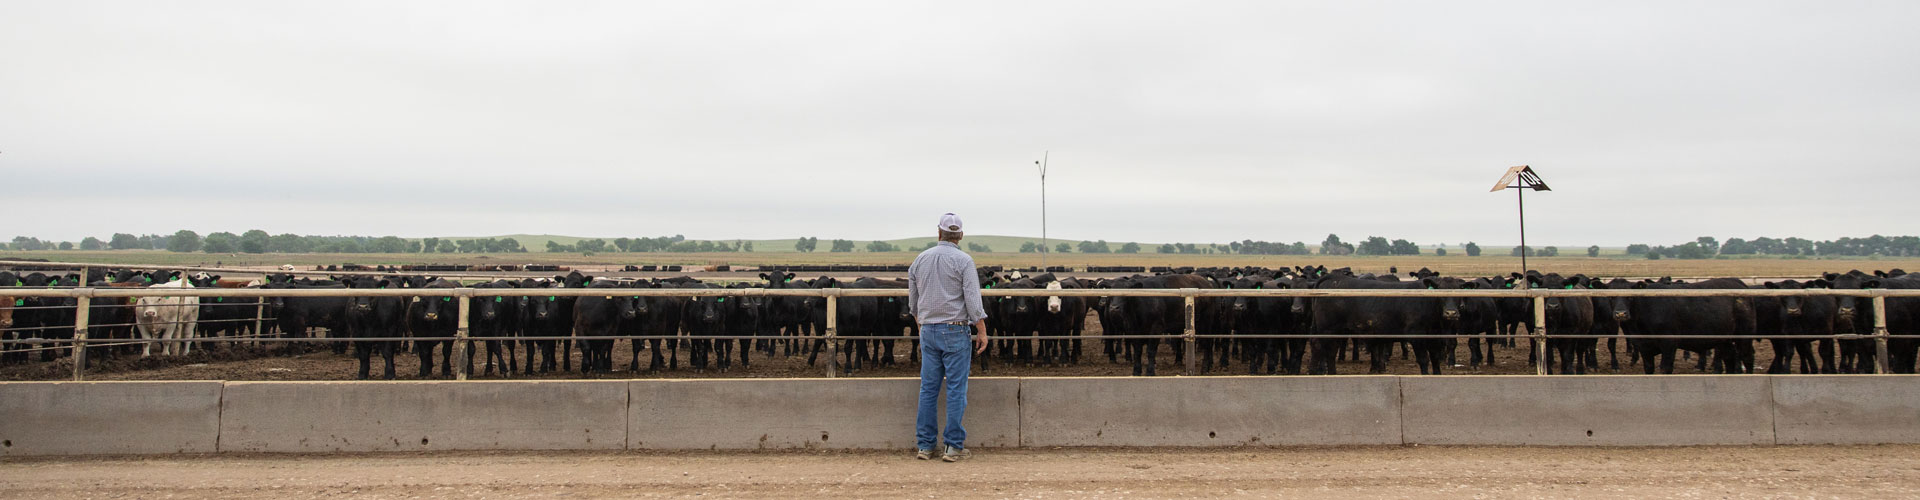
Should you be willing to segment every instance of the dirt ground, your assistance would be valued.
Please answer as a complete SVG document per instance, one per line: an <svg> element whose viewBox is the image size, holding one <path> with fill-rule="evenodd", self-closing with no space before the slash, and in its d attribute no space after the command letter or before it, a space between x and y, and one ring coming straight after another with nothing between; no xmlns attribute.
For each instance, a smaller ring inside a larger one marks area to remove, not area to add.
<svg viewBox="0 0 1920 500"><path fill-rule="evenodd" d="M275 343L256 346L213 343L186 356L139 358L136 354L96 361L88 371L87 380L222 380L245 381L274 380L303 381L357 379L358 362L352 349L339 356L323 345ZM615 374L578 374L580 357L577 347L571 354L572 372L513 375L512 379L631 378L799 378L824 376L824 353L818 364L810 367L805 356L767 356L757 351L749 354L749 366L740 367L736 350L733 367L723 372L712 366L705 370L692 369L685 345L679 350L679 369L646 370L652 351L646 349L639 353L640 371L628 371L632 350L628 341L617 341L614 350ZM1098 321L1089 318L1080 364L1034 365L994 358L984 369L976 364L975 374L993 376L1131 376L1131 366L1123 355L1117 363L1109 362L1102 353ZM1445 368L1445 373L1493 375L1534 374L1527 343L1523 338L1510 347L1494 348L1495 365L1469 366L1468 344L1462 340L1456 348L1456 366ZM71 380L72 362L64 358L55 361L0 367L0 380ZM908 342L900 341L893 348L895 362L892 366L866 367L844 377L917 377L918 365L911 362ZM1599 346L1598 368L1587 373L1602 374L1640 374L1642 368L1631 362L1623 341L1617 352L1621 369L1613 370L1604 340ZM419 358L402 347L395 357L396 375L398 379L419 379ZM1181 374L1183 366L1174 362L1173 345L1162 344L1158 356L1157 373L1164 376ZM1395 347L1387 372L1404 375L1420 373L1418 366ZM498 370L485 376L485 346L476 342L473 379L508 379ZM1339 374L1367 374L1368 363L1363 352L1361 359L1337 362ZM1217 368L1208 375L1247 375L1247 365L1236 356L1225 369ZM1762 371L1774 353L1767 342L1756 343L1756 361ZM1675 373L1698 373L1694 359L1676 362ZM375 380L383 376L383 363L377 355L372 360L371 375ZM436 352L433 379L447 378L439 374L440 357ZM516 359L524 365L527 349L519 348Z"/></svg>
<svg viewBox="0 0 1920 500"><path fill-rule="evenodd" d="M907 452L611 452L262 455L0 459L0 498L308 498L347 495L376 498L631 497L798 498L1169 498L1174 497L1479 498L1913 498L1920 495L1920 445L1847 447L1516 448L1512 447L1393 447L1187 449L981 449L972 460L954 464L913 460Z"/></svg>

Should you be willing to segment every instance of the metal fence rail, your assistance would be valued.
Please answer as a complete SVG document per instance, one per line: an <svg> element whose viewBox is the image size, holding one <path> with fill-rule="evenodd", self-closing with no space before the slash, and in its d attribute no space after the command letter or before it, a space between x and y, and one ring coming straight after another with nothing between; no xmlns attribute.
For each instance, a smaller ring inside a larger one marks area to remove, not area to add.
<svg viewBox="0 0 1920 500"><path fill-rule="evenodd" d="M838 299L845 297L903 297L909 294L905 288L850 289L846 288L806 289L728 288L685 289L669 288L407 288L403 289L119 288L0 288L0 296L76 298L74 337L50 342L72 342L75 380L83 380L90 306L92 298L167 297L454 297L458 300L458 326L455 337L333 338L256 338L252 341L320 341L325 342L454 341L454 356L465 356L466 340L658 340L786 340L790 337L654 335L634 336L470 337L470 300L475 297L614 297L824 297L826 312L823 340L828 358L826 377L838 376L838 340L900 340L903 336L838 336ZM1625 297L1658 298L1712 297L1791 297L1840 296L1872 299L1874 315L1873 334L1795 335L1754 335L1751 339L1794 339L1875 340L1879 373L1889 372L1888 341L1892 336L1886 327L1886 298L1920 298L1920 290L1890 289L1837 290L1833 289L1452 289L1430 290L1402 289L987 289L980 292L986 297L1137 297L1182 298L1184 325L1182 334L1102 335L1107 339L1181 339L1187 374L1196 372L1198 339L1502 338L1506 335L1415 335L1388 333L1372 335L1310 335L1306 334L1198 335L1194 310L1197 299L1235 297L1272 298L1350 298L1373 297L1422 298L1463 297L1523 298L1532 300L1535 326L1527 336L1534 341L1537 374L1546 374L1546 299L1556 297ZM1558 338L1729 338L1724 335L1553 335ZM1083 337L1057 336L1015 336L1012 340L1063 340ZM219 339L141 339L133 342L193 342ZM465 364L455 364L456 378L466 380ZM265 301L260 302L261 313L253 321L264 322ZM15 341L7 343L44 343L50 340Z"/></svg>

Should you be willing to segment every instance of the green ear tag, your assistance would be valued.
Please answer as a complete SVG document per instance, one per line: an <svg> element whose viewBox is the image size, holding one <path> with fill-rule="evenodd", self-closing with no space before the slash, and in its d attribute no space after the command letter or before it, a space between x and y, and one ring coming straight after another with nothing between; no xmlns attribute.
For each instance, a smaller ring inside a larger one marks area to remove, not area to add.
<svg viewBox="0 0 1920 500"><path fill-rule="evenodd" d="M147 283L152 283L152 278L143 276L142 279Z"/></svg>
<svg viewBox="0 0 1920 500"><path fill-rule="evenodd" d="M113 276L109 275L107 275L105 281L109 283L115 282Z"/></svg>
<svg viewBox="0 0 1920 500"><path fill-rule="evenodd" d="M726 299L725 297L720 297L717 301L717 302L722 303L724 303Z"/></svg>
<svg viewBox="0 0 1920 500"><path fill-rule="evenodd" d="M991 289L993 285L991 284L993 283L989 283L984 286L985 289Z"/></svg>
<svg viewBox="0 0 1920 500"><path fill-rule="evenodd" d="M216 302L224 302L224 297L216 297Z"/></svg>
<svg viewBox="0 0 1920 500"><path fill-rule="evenodd" d="M496 296L495 298L497 303L503 302L504 297Z"/></svg>
<svg viewBox="0 0 1920 500"><path fill-rule="evenodd" d="M1505 283L1503 287L1508 288L1510 289L1514 287L1514 283Z"/></svg>
<svg viewBox="0 0 1920 500"><path fill-rule="evenodd" d="M794 281L794 278L788 278L784 281L786 282L790 282Z"/></svg>
<svg viewBox="0 0 1920 500"><path fill-rule="evenodd" d="M1565 285L1564 288L1570 290L1574 288L1574 285Z"/></svg>
<svg viewBox="0 0 1920 500"><path fill-rule="evenodd" d="M550 301L554 301L558 299L557 298L556 296L550 296L549 299Z"/></svg>
<svg viewBox="0 0 1920 500"><path fill-rule="evenodd" d="M180 279L181 278L177 276L173 276L169 281L179 281Z"/></svg>
<svg viewBox="0 0 1920 500"><path fill-rule="evenodd" d="M452 298L453 297L443 297L443 302L451 302Z"/></svg>
<svg viewBox="0 0 1920 500"><path fill-rule="evenodd" d="M15 303L14 305L18 307L23 307L25 306L24 299L16 299Z"/></svg>

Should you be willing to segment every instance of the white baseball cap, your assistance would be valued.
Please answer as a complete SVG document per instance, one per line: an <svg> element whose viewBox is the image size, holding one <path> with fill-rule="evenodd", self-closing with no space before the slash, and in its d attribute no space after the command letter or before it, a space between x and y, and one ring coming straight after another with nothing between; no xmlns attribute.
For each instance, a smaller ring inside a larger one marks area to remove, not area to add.
<svg viewBox="0 0 1920 500"><path fill-rule="evenodd" d="M950 232L962 232L962 221L958 216L952 213L947 213L942 215L937 226L938 230Z"/></svg>

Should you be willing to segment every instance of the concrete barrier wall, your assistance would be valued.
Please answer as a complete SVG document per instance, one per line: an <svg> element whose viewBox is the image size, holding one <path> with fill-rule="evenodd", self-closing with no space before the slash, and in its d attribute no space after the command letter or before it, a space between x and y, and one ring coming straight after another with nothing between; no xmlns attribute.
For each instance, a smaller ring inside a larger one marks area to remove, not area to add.
<svg viewBox="0 0 1920 500"><path fill-rule="evenodd" d="M204 453L217 451L222 383L216 382L130 382L108 383L72 382L0 382L0 456L44 455Z"/></svg>
<svg viewBox="0 0 1920 500"><path fill-rule="evenodd" d="M1175 446L1399 444L1401 437L1400 388L1394 376L1331 376L1327 377L1190 377L1121 379L1111 378L1027 378L1021 380L1021 444L1025 446Z"/></svg>
<svg viewBox="0 0 1920 500"><path fill-rule="evenodd" d="M281 452L484 450L623 449L627 434L627 381L621 381L512 382L227 382L220 421L220 451Z"/></svg>
<svg viewBox="0 0 1920 500"><path fill-rule="evenodd" d="M1063 378L973 378L967 420L971 446L1253 446L1378 444L1623 445L1920 443L1920 376L1442 376ZM906 449L912 447L917 379L731 379L717 380L446 382L0 382L0 455L469 450L849 448Z"/></svg>
<svg viewBox="0 0 1920 500"><path fill-rule="evenodd" d="M1667 445L1770 444L1774 442L1770 376L1608 376L1400 377L1406 444L1539 445Z"/></svg>
<svg viewBox="0 0 1920 500"><path fill-rule="evenodd" d="M1772 378L1775 436L1777 444L1871 444L1920 443L1920 379L1910 375L1870 375L1866 376L1785 376Z"/></svg>
<svg viewBox="0 0 1920 500"><path fill-rule="evenodd" d="M638 449L866 448L909 449L914 447L918 379L799 379L665 380L632 382L628 447ZM1008 447L1020 444L1020 380L1009 378L974 378L969 380L968 407L963 421L969 446ZM944 422L944 397L938 418Z"/></svg>

